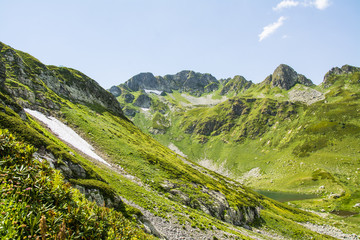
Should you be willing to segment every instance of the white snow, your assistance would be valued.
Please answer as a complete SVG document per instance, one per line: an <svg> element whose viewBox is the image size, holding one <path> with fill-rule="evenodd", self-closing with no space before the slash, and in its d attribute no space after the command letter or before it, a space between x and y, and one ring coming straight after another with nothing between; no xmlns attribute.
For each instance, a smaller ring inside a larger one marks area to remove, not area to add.
<svg viewBox="0 0 360 240"><path fill-rule="evenodd" d="M96 154L94 148L80 136L74 131L69 127L57 119L52 116L48 117L41 113L37 111L25 108L24 110L32 116L45 124L52 132L56 134L58 138L70 144L82 152L90 157L95 159L109 166L111 165L102 158Z"/></svg>
<svg viewBox="0 0 360 240"><path fill-rule="evenodd" d="M150 110L150 108L141 108L141 110L146 112Z"/></svg>
<svg viewBox="0 0 360 240"><path fill-rule="evenodd" d="M159 95L160 95L162 91L155 90L151 90L145 89L143 90L147 93L153 93Z"/></svg>

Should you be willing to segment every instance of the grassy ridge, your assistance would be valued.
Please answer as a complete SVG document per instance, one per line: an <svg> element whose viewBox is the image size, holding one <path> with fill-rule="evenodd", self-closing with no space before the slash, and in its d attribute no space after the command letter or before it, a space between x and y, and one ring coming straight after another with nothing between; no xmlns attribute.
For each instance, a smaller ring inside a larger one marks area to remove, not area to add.
<svg viewBox="0 0 360 240"><path fill-rule="evenodd" d="M212 236L219 237L219 232L223 234L232 234L241 239L257 237L258 233L246 230L242 227L231 225L206 213L203 206L216 207L216 202L211 194L224 194L231 208L239 210L247 219L253 209L260 208L260 217L254 221L249 220L246 224L290 238L308 238L325 239L329 238L306 229L297 223L308 221L321 224L325 222L315 215L268 199L252 191L246 187L214 172L204 169L192 162L187 163L179 156L143 132L139 128L122 116L115 115L96 104L86 103L87 104L76 103L56 94L48 88L37 74L40 69L32 71L31 66L38 66L30 56L24 55L25 60L19 55L18 64L5 62L7 77L4 84L9 91L1 88L0 117L0 128L7 128L25 142L31 142L37 147L55 155L57 167L70 161L86 169L86 177L66 176L72 184L101 189L107 196L119 195L156 215L168 221L175 221L190 233L190 229L203 232L209 232ZM182 129L192 124L184 124L179 120L171 119L172 126L179 126L178 130L172 127L167 130L171 133L171 141L176 138L176 142L185 147L193 143L191 150L194 157L206 150L210 157L216 154L223 154L228 142L234 147L243 146L253 147L248 156L257 156L258 152L254 143L259 137L267 135L266 128L256 133L255 127L261 126L265 118L258 121L257 116L266 114L271 116L273 125L268 127L274 129L277 119L283 118L294 106L285 103L279 105L284 109L284 113L272 115L278 105L274 100L248 101L240 99L239 108L234 109L227 103L209 110L202 108L194 109L192 115L186 116L190 119L208 111L210 120L221 114L225 122L229 117L236 125L239 109L245 110L249 106L256 105L256 112L247 114L254 127L252 133L237 125L238 131L229 137L220 132L211 136L214 131L206 131L212 126L200 121L194 129L199 135L183 134ZM104 158L112 164L110 168L88 159L59 140L43 126L24 113L18 103L49 113L69 125L91 143ZM33 88L27 88L29 82L22 81L20 68L26 72L26 76L39 83L38 96L46 96L42 98L37 98L34 103L28 100ZM131 219L140 213L136 209L124 204L124 208L109 214L110 223L114 223L111 216L123 216ZM149 111L153 113L163 109L164 105L159 102ZM58 234L60 221L53 225L51 235ZM326 173L318 170L315 177L321 182ZM56 186L64 185L59 174L56 174ZM155 119L155 123L163 123L162 114ZM111 237L112 225L104 230ZM47 108L50 103L56 103L58 108ZM169 186L177 191L178 195L171 193ZM255 137L250 140L241 137L250 135ZM217 130L225 127L215 123ZM24 69L22 65L23 61L29 61ZM17 95L26 89L27 93L21 96ZM267 151L274 151L272 146L268 146ZM241 149L233 154L241 154ZM188 201L181 199L185 195ZM80 79L82 75L75 72ZM184 113L178 111L179 117ZM253 164L246 161L249 167ZM85 207L89 204L84 200ZM265 157L260 160L265 163ZM88 213L84 210L86 219ZM20 82L16 86L13 82ZM170 139L163 139L169 143ZM35 223L39 224L38 217ZM149 121L144 117L144 122ZM179 93L178 98L182 97Z"/></svg>

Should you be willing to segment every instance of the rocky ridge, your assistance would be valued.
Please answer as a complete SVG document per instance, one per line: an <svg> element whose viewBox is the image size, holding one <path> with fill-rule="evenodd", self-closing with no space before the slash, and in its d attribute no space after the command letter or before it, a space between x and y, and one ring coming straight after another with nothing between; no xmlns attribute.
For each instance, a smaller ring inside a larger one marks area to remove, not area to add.
<svg viewBox="0 0 360 240"><path fill-rule="evenodd" d="M203 74L192 71L185 70L180 72L173 75L168 74L163 77L159 76L155 76L151 73L141 73L131 78L123 84L133 91L137 91L145 89L152 90L162 91L170 93L174 90L185 91L198 96L205 92L210 92L217 89L219 84L218 80L210 74Z"/></svg>
<svg viewBox="0 0 360 240"><path fill-rule="evenodd" d="M333 86L333 81L331 81L331 77L333 76L345 74L350 74L356 72L360 72L360 68L348 65L343 65L341 68L337 67L332 68L332 69L325 74L324 79L322 84L324 88L329 88L332 84Z"/></svg>
<svg viewBox="0 0 360 240"><path fill-rule="evenodd" d="M9 83L3 84L3 88L12 95L17 96L19 104L25 107L36 107L40 110L42 108L55 110L59 110L61 106L61 101L53 101L49 95L55 94L59 96L64 97L72 101L92 105L98 105L111 111L118 116L124 116L120 106L113 95L105 90L95 81L84 74L76 70L64 67L46 66L28 54L20 51L15 50L0 42L0 83L4 83L7 78ZM27 87L18 87L19 83ZM6 68L5 66L6 61L10 67ZM50 89L53 93L49 92Z"/></svg>

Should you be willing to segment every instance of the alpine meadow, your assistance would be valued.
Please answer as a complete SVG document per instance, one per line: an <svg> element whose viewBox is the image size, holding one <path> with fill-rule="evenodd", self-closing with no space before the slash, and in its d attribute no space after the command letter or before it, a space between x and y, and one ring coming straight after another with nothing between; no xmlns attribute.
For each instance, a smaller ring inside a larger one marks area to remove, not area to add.
<svg viewBox="0 0 360 240"><path fill-rule="evenodd" d="M0 0L2 11L0 18L1 37L0 50L0 240L70 240L161 239L165 240L288 239L360 239L360 55L358 26L360 5L356 0L278 0L264 1L232 0L164 1L160 0L112 1L46 1Z"/></svg>

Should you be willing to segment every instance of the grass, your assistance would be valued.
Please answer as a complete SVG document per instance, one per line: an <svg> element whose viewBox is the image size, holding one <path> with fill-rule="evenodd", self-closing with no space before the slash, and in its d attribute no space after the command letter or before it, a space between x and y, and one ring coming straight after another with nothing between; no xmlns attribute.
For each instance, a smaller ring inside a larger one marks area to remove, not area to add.
<svg viewBox="0 0 360 240"><path fill-rule="evenodd" d="M230 225L205 213L201 206L217 206L210 193L221 192L226 198L230 207L243 213L260 206L264 207L257 226L277 233L287 237L310 236L322 239L319 235L296 225L298 221L309 221L320 223L325 222L313 215L267 199L241 185L231 183L231 179L202 168L200 172L187 164L178 156L121 116L117 116L97 105L75 103L55 94L43 82L39 82L44 95L50 101L56 102L61 110L49 110L43 101L38 101L38 107L55 115L74 129L93 145L101 155L115 166L110 169L100 164L96 164L76 152L73 157L68 151L74 152L70 147L61 142L42 125L31 119L23 120L20 116L21 109L7 92L2 90L0 122L2 128L8 128L25 142L29 142L54 154L59 165L70 161L80 165L86 170L87 176L81 179L65 176L75 184L98 189L108 196L119 195L160 217L168 219L176 215L177 221L201 230L210 229L212 225L226 233L234 234L240 238L246 238L242 233L252 236L255 234L238 227ZM317 186L334 180L322 177L328 173L335 179L336 184L325 186L326 191L345 189L347 197L357 183L356 179L351 186L345 183L344 171L357 155L351 155L341 160L343 165L326 165L312 159L313 156L325 157L327 146L337 147L341 139L334 138L331 143L324 148L311 152L309 156L300 157L292 154L292 150L300 144L299 133L305 133L311 137L317 137L321 132L313 131L305 132L307 127L315 122L305 122L313 113L324 116L317 108L309 109L303 105L277 101L271 98L254 100L250 97L238 97L211 108L196 108L188 112L182 112L179 101L185 100L178 91L164 97L181 111L172 113L165 110L165 115L158 112L164 109L160 102L154 105L151 119L139 114L135 123L141 123L144 129L151 124L168 120L171 124L165 134L156 136L164 145L173 142L194 160L203 156L221 163L226 159L226 166L230 167L235 176L260 165L262 169L263 178L258 181L249 182L250 186L260 186L286 189L297 186L287 180L294 174L290 170L297 170L297 179L306 179L310 177L309 183L299 187L306 191L313 191ZM83 74L75 70L58 68L57 71L65 71L53 76L61 78L64 83L87 81ZM163 186L165 182L170 182L190 200L185 201L168 192ZM125 204L122 212L114 212L114 216L118 214L133 216L139 212ZM346 133L343 138L349 139L348 132L357 129L348 124L350 120L356 126L349 112L345 125ZM16 81L17 72L7 64L10 74L7 80ZM32 63L28 63L29 73L33 74L32 79L36 80L36 71L31 72ZM63 186L59 173L56 178L57 186ZM85 198L75 194L75 201ZM299 170L300 161L307 167ZM141 92L131 92L136 98ZM110 227L108 233L110 237L114 232ZM194 128L184 135L184 130ZM274 89L273 94L278 94L279 90ZM72 78L67 79L67 70ZM14 88L24 89L19 84ZM191 164L201 169L195 162ZM229 150L234 157L230 159ZM299 125L305 125L295 131ZM351 138L357 144L357 138ZM57 225L56 232L62 226ZM159 100L155 95L153 101ZM27 61L33 61L28 56Z"/></svg>
<svg viewBox="0 0 360 240"><path fill-rule="evenodd" d="M360 133L358 115L359 103L359 73L334 76L331 80L333 86L324 90L321 85L311 87L326 94L326 99L308 106L300 103L287 103L287 91L277 88L270 88L265 85L254 85L242 94L212 108L201 107L188 110L184 109L170 114L167 117L171 123L165 134L153 136L165 146L173 143L191 159L198 161L204 158L209 159L216 165L221 165L230 171L231 176L236 179L252 169L259 167L262 173L259 177L246 180L247 185L256 189L265 189L290 192L318 193L327 199L331 192L339 194L346 192L339 202L330 199L322 204L326 211L337 209L351 209L354 204L360 201L359 197L355 194L360 180L355 171L360 167L358 146ZM142 129L147 129L147 122L135 122ZM172 105L179 105L180 99L173 99ZM234 114L234 106L238 106L238 114ZM294 86L301 90L302 85ZM258 98L261 94L264 98Z"/></svg>
<svg viewBox="0 0 360 240"><path fill-rule="evenodd" d="M2 198L0 204L0 237L3 239L22 239L26 238L59 239L74 239L78 238L87 239L91 238L106 239L112 239L116 238L127 239L152 239L153 237L146 234L136 227L134 223L129 221L120 213L108 208L98 206L94 203L89 202L76 190L70 187L70 184L64 182L62 176L59 172L54 170L46 163L33 159L32 154L36 151L34 147L16 141L13 135L6 130L0 130L0 146L2 150L0 157L0 169Z"/></svg>

